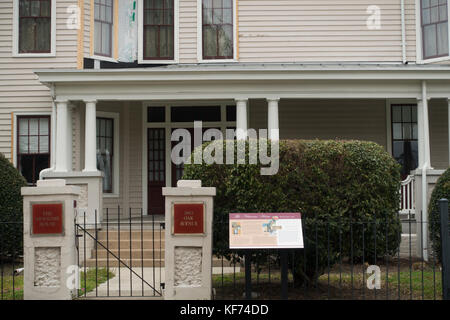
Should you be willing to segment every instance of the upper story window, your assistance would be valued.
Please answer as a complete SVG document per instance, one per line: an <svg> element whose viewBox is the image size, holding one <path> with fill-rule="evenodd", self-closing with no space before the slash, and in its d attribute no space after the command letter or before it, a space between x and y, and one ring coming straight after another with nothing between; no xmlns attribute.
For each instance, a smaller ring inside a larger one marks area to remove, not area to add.
<svg viewBox="0 0 450 320"><path fill-rule="evenodd" d="M174 24L174 0L145 0L144 3L143 42L143 56L145 60L174 60L174 35L175 31Z"/></svg>
<svg viewBox="0 0 450 320"><path fill-rule="evenodd" d="M95 0L94 17L94 27L95 31L94 46L94 54L101 56L110 57L112 56L113 22L114 21L113 14L113 0Z"/></svg>
<svg viewBox="0 0 450 320"><path fill-rule="evenodd" d="M233 37L233 0L202 0L202 45L203 59L233 59L234 54Z"/></svg>
<svg viewBox="0 0 450 320"><path fill-rule="evenodd" d="M52 5L51 0L19 0L18 31L19 44L18 45L18 53L51 53L52 23Z"/></svg>
<svg viewBox="0 0 450 320"><path fill-rule="evenodd" d="M421 17L422 32L423 54L423 59L437 58L444 56L448 56L449 52L448 23L448 17L447 0L421 0Z"/></svg>

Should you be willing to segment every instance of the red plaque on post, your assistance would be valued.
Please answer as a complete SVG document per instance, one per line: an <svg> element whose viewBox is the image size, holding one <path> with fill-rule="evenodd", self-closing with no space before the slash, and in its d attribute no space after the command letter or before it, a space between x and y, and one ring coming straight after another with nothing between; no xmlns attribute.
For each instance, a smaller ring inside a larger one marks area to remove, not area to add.
<svg viewBox="0 0 450 320"><path fill-rule="evenodd" d="M63 234L63 203L53 203L51 204L32 204L32 234L36 235Z"/></svg>
<svg viewBox="0 0 450 320"><path fill-rule="evenodd" d="M205 212L205 208L203 203L191 203L185 204L177 203L173 205L173 225L172 230L173 234L184 235L196 235L194 234L202 235L204 234Z"/></svg>

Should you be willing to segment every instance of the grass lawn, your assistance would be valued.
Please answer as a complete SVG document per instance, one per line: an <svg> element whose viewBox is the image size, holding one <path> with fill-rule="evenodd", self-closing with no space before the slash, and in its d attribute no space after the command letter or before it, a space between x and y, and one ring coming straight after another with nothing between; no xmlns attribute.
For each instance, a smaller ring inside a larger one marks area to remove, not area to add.
<svg viewBox="0 0 450 320"><path fill-rule="evenodd" d="M353 278L348 269L340 273L332 270L329 277L327 273L320 277L316 286L298 288L293 286L292 275L289 273L289 299L341 299L394 300L398 299L405 300L413 299L418 300L423 299L427 300L442 299L441 273L439 268L426 267L422 270L410 270L406 268L392 270L381 269L381 288L376 290L369 290L366 285L368 275L362 273L363 267L354 269ZM241 299L245 289L245 275L242 271L235 274L216 275L213 276L213 286L216 290L216 299ZM271 273L270 278L268 273L261 273L257 281L257 273L252 273L252 290L258 294L258 299L280 299L281 290L280 281L280 271Z"/></svg>
<svg viewBox="0 0 450 320"><path fill-rule="evenodd" d="M23 275L19 275L14 277L10 276L4 276L2 282L0 278L0 300L23 300ZM79 296L84 295L84 292L89 292L94 290L96 286L96 272L95 268L87 270L87 278L84 272L80 272L80 285ZM106 268L99 268L98 271L97 286L107 281L107 273ZM113 278L115 275L110 270L109 275L109 279ZM86 288L85 285L85 277L86 279Z"/></svg>

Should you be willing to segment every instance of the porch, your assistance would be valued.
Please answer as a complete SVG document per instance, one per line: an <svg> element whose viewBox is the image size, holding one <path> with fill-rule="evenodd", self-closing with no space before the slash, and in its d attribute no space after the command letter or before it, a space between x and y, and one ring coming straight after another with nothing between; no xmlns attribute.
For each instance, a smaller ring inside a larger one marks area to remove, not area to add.
<svg viewBox="0 0 450 320"><path fill-rule="evenodd" d="M133 216L162 214L160 190L163 186L173 186L182 173L182 168L173 165L170 160L172 143L170 137L175 128L193 128L193 120L203 120L203 128L216 128L224 132L226 128L236 128L244 133L249 129L279 130L271 139L353 139L373 141L381 145L393 155L395 141L414 140L417 144L410 154L419 169L414 174L416 178L405 183L410 185L409 198L401 201L403 217L426 220L426 199L438 176L449 165L449 128L450 68L394 65L390 66L358 65L345 67L337 65L211 65L207 66L176 66L141 69L66 71L44 70L36 72L42 82L53 89L55 103L52 116L55 135L52 142L52 168L41 173L43 178L66 178L71 183L86 185L85 196L79 205L91 214L97 208L100 221L107 207L111 218L128 217L130 209ZM101 185L105 180L97 169L98 159L97 146L103 138L109 142L114 155L110 159L107 190ZM409 135L404 140L404 126L398 138L398 120L394 119L393 106L416 106L416 120L409 119ZM113 120L108 133L97 125L99 118ZM434 177L424 183L425 187L417 182L423 174ZM244 140L246 134L236 137Z"/></svg>

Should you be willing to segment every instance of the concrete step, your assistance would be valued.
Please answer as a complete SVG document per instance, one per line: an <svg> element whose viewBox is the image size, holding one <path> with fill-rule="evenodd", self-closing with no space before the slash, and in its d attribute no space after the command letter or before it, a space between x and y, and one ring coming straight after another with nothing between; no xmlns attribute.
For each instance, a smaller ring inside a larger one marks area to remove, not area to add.
<svg viewBox="0 0 450 320"><path fill-rule="evenodd" d="M145 240L152 240L153 238L156 240L162 239L163 241L165 238L165 231L155 230L144 230L141 234L141 231L133 230L126 230L121 230L120 232L117 230L102 230L98 232L98 240L106 240L107 238L110 240L118 240L120 236L120 240L129 240L131 235L131 240L141 240L141 236Z"/></svg>
<svg viewBox="0 0 450 320"><path fill-rule="evenodd" d="M159 239L154 241L152 240L135 240L131 239L131 249L141 249L141 248L150 250L157 249L165 249L165 242L163 238L161 241ZM120 244L120 249L125 251L126 250L130 250L130 240L121 238L120 241L116 240L111 240L111 238L108 242L105 240L99 240L99 243L106 247L110 250L118 249ZM99 244L97 244L97 249L101 249L106 250ZM94 248L95 250L95 243Z"/></svg>
<svg viewBox="0 0 450 320"><path fill-rule="evenodd" d="M120 265L121 268L132 267L164 267L164 260L158 259L126 259L121 257L122 262ZM86 267L96 267L103 268L108 266L111 267L119 267L119 259L110 259L109 262L106 258L100 259L91 259L86 259ZM81 267L84 267L84 264L82 262Z"/></svg>
<svg viewBox="0 0 450 320"><path fill-rule="evenodd" d="M132 259L141 259L142 257L145 259L164 259L165 255L165 250L160 250L155 248L155 252L151 249L145 249L141 251L140 249L134 249L130 252L131 251L125 249L120 251L120 255L121 259L130 259L130 255ZM111 260L118 259L115 257L119 257L119 249L115 249L111 250L108 256L106 249L98 249L97 252L97 258L101 259L105 259L109 256L109 259ZM96 250L93 248L91 255L92 259L96 257Z"/></svg>

